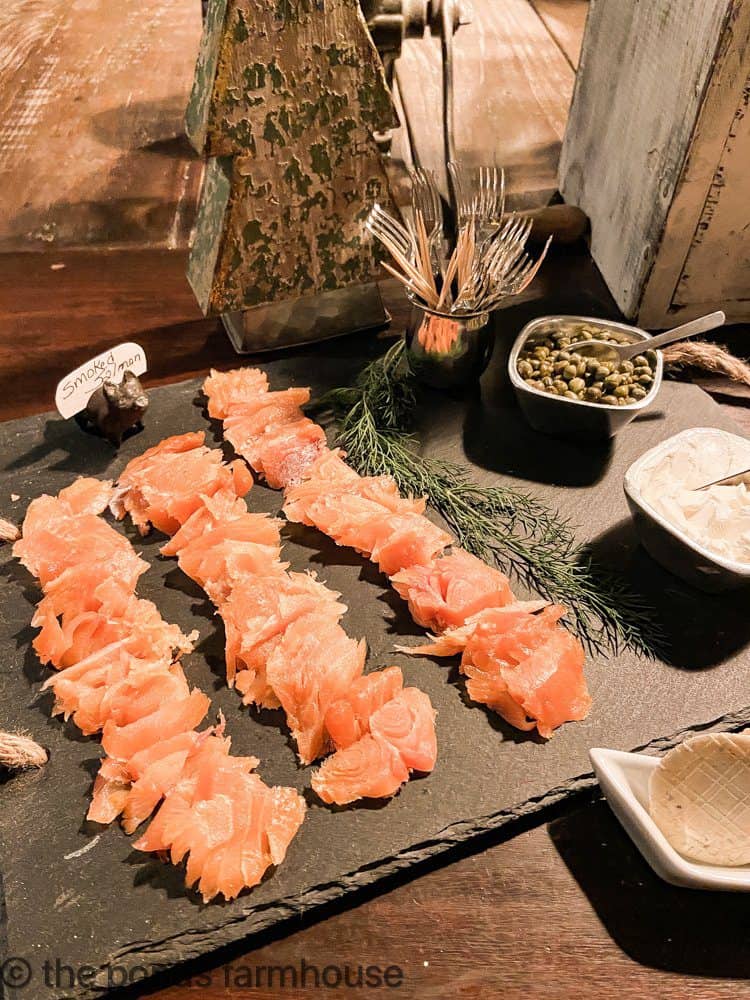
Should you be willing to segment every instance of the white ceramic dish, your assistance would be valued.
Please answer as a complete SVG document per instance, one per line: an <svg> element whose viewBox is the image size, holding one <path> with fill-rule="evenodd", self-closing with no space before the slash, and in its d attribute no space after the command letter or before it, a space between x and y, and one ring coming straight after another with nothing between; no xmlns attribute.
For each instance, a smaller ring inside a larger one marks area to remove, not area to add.
<svg viewBox="0 0 750 1000"><path fill-rule="evenodd" d="M687 860L674 850L651 818L648 811L648 784L650 775L659 762L659 757L600 748L590 749L590 756L597 778L611 808L652 869L662 878L672 884L690 888L750 892L750 866L728 867L704 864Z"/></svg>
<svg viewBox="0 0 750 1000"><path fill-rule="evenodd" d="M671 572L702 590L714 592L742 587L750 583L750 563L737 561L711 552L667 520L644 500L639 485L640 477L644 466L651 463L653 459L673 449L680 440L718 433L716 428L692 428L672 436L646 452L629 467L624 477L624 489L636 530L644 547L654 559ZM727 432L719 432L731 437L738 437Z"/></svg>

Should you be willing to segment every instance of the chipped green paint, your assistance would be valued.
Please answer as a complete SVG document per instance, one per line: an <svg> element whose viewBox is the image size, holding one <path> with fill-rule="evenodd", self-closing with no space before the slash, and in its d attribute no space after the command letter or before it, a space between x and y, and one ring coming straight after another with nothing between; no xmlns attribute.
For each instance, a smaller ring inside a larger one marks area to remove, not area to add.
<svg viewBox="0 0 750 1000"><path fill-rule="evenodd" d="M296 22L303 20L306 15L310 15L313 11L314 7L314 0L276 0L274 7L274 15L277 21Z"/></svg>
<svg viewBox="0 0 750 1000"><path fill-rule="evenodd" d="M342 46L334 42L329 45L325 51L327 57L332 67L343 66L353 67L357 65L357 52L355 47L350 45Z"/></svg>
<svg viewBox="0 0 750 1000"><path fill-rule="evenodd" d="M307 196L311 185L311 179L304 174L299 160L293 156L286 167L283 175L285 179L294 193L300 195Z"/></svg>
<svg viewBox="0 0 750 1000"><path fill-rule="evenodd" d="M263 94L268 110L286 105L291 136L302 137L304 130L335 125L343 116L356 116L364 133L382 132L398 123L380 62L366 28L358 0L327 0L323 3L285 3L282 29L269 0L223 0L227 7L219 55L216 60L208 130L208 154L231 155L247 151L236 144L234 128L240 118L249 117L254 120L256 134L260 134L265 126L256 97Z"/></svg>
<svg viewBox="0 0 750 1000"><path fill-rule="evenodd" d="M271 83L271 89L274 94L282 94L291 96L291 92L286 89L285 80L285 75L278 65L275 59L271 59L268 63L266 67Z"/></svg>
<svg viewBox="0 0 750 1000"><path fill-rule="evenodd" d="M282 106L279 110L278 117L279 125L280 127L288 137L295 137L295 130L288 107Z"/></svg>
<svg viewBox="0 0 750 1000"><path fill-rule="evenodd" d="M357 122L352 118L341 119L333 125L331 131L334 145L340 149L344 148L354 142L354 133L358 130Z"/></svg>
<svg viewBox="0 0 750 1000"><path fill-rule="evenodd" d="M247 66L243 69L242 74L247 90L259 90L265 88L267 67L262 63L255 62ZM237 90L238 95L241 95L241 91Z"/></svg>
<svg viewBox="0 0 750 1000"><path fill-rule="evenodd" d="M228 106L236 107L240 102L242 98L241 92L239 88L231 87L226 90L226 101Z"/></svg>
<svg viewBox="0 0 750 1000"><path fill-rule="evenodd" d="M239 122L232 128L233 135L238 143L241 142L248 153L256 153L256 145L250 122L244 120Z"/></svg>
<svg viewBox="0 0 750 1000"><path fill-rule="evenodd" d="M253 244L264 243L267 245L270 243L270 238L264 234L259 221L255 219L250 219L243 228L242 235L243 243L246 249L250 248Z"/></svg>
<svg viewBox="0 0 750 1000"><path fill-rule="evenodd" d="M303 222L307 222L314 208L319 208L326 209L329 204L329 200L323 191L318 190L313 196L302 201L299 206L299 219Z"/></svg>
<svg viewBox="0 0 750 1000"><path fill-rule="evenodd" d="M198 153L204 153L208 138L210 114L220 52L226 19L228 0L209 0L201 43L197 60L193 83L185 117L185 129L191 143Z"/></svg>
<svg viewBox="0 0 750 1000"><path fill-rule="evenodd" d="M212 313L242 310L261 304L370 281L376 276L376 262L357 211L345 215L332 211L332 189L311 185L309 197L299 195L300 175L296 169L286 170L287 176L275 174L272 184L265 175L266 166L254 158L234 158L228 184L217 196L207 187L203 198L213 209L199 214L199 231L206 234L206 227L200 225L206 213L214 220L212 254L205 250L206 239L197 240L191 259L191 283L197 292L203 288L201 306ZM378 191L378 200L385 201L389 195L377 173L368 180L369 189ZM354 209L362 207L354 189L344 184ZM222 222L216 222L216 212L223 205ZM210 299L206 301L205 288L210 286ZM203 285L195 274L201 271ZM274 196L269 199L269 183ZM334 202L339 205L339 191Z"/></svg>
<svg viewBox="0 0 750 1000"><path fill-rule="evenodd" d="M303 294L309 290L313 285L313 283L306 265L304 261L299 261L296 266L292 278L293 283L299 290Z"/></svg>
<svg viewBox="0 0 750 1000"><path fill-rule="evenodd" d="M227 210L230 199L232 164L230 159L216 158L208 161L204 175L202 192L188 265L187 277L202 310L208 313L213 293L214 277L222 246Z"/></svg>
<svg viewBox="0 0 750 1000"><path fill-rule="evenodd" d="M223 219L216 224L217 194L207 186L202 199L211 203L204 214L212 219L213 246L207 249L207 227L203 227L199 250L191 258L192 281L204 309L214 313L247 309L257 305L371 281L377 272L373 245L365 236L363 220L374 201L389 202L385 170L372 133L391 127L396 120L381 65L365 27L358 0L227 0L208 116L206 148L209 154L233 157L227 191L222 191Z"/></svg>
<svg viewBox="0 0 750 1000"><path fill-rule="evenodd" d="M286 145L286 141L282 133L278 128L274 120L275 112L268 112L265 118L265 122L263 130L263 139L273 147L277 146L282 147Z"/></svg>
<svg viewBox="0 0 750 1000"><path fill-rule="evenodd" d="M233 21L232 36L234 41L238 43L246 42L249 38L250 34L243 10L239 8Z"/></svg>
<svg viewBox="0 0 750 1000"><path fill-rule="evenodd" d="M313 143L310 147L310 154L311 168L321 180L332 180L332 166L325 144L321 143Z"/></svg>

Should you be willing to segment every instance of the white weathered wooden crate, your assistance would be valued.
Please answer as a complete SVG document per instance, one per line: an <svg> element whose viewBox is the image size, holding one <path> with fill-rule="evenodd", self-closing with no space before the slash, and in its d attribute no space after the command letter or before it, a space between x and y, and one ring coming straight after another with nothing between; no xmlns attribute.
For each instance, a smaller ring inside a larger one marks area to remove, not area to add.
<svg viewBox="0 0 750 1000"><path fill-rule="evenodd" d="M722 307L731 322L750 320L750 0L592 0L568 125L560 162L560 188L567 202L580 206L591 218L591 252L624 315L651 329L664 327Z"/></svg>

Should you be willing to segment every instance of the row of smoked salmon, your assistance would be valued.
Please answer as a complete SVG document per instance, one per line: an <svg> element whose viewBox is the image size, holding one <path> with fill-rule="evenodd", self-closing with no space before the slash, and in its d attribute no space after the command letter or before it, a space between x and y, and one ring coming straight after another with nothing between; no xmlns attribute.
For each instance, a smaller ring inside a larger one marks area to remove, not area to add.
<svg viewBox="0 0 750 1000"><path fill-rule="evenodd" d="M133 847L154 852L176 864L186 861L186 884L197 886L206 901L222 893L227 900L259 882L269 867L281 863L305 816L305 802L294 788L268 787L254 772L258 759L231 755L223 723L198 731L210 710L210 698L187 682L179 657L191 651L197 632L186 637L177 626L165 622L154 604L135 595L137 582L148 566L123 535L99 517L113 499L112 483L80 478L57 496L42 495L30 504L14 554L38 580L43 593L32 622L40 630L32 643L41 661L57 670L44 685L55 693L54 713L71 719L85 735L100 734L105 755L96 779L88 819L108 824L120 816L128 834L154 815ZM243 464L221 468L223 489L236 498L251 485Z"/></svg>
<svg viewBox="0 0 750 1000"><path fill-rule="evenodd" d="M388 476L363 477L346 464L344 453L328 447L323 429L305 416L301 408L310 398L309 388L269 391L267 376L261 370L244 368L224 373L212 371L204 384L209 416L222 422L224 437L270 487L285 490L284 513L289 520L316 527L340 545L351 547L376 563L408 605L415 622L435 633L428 644L404 651L439 656L459 655L469 697L497 712L513 726L549 737L560 724L585 718L591 703L584 675L584 651L579 641L558 623L566 609L543 601L517 602L504 575L454 544L451 536L425 517L425 498L404 498Z"/></svg>
<svg viewBox="0 0 750 1000"><path fill-rule="evenodd" d="M152 526L173 537L160 549L164 556L176 556L181 570L205 590L225 625L227 682L237 688L246 704L283 709L302 764L309 764L334 749L311 779L313 788L324 802L344 805L361 798L392 796L413 772L431 772L437 758L434 713L429 697L417 688L404 688L401 672L396 666L364 675L366 643L349 637L339 623L347 607L312 573L293 572L281 558L280 522L265 514L251 513L237 492L246 492L251 473L223 463L220 451L206 447L203 433L188 433L166 439L129 463L118 480L115 508L117 516L128 514L144 534Z"/></svg>

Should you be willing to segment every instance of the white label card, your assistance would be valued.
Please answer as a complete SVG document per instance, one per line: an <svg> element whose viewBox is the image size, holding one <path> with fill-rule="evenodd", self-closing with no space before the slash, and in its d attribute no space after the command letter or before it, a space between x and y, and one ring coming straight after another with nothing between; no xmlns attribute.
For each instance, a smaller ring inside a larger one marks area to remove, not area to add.
<svg viewBox="0 0 750 1000"><path fill-rule="evenodd" d="M145 352L137 343L123 343L82 364L59 382L55 394L55 405L61 416L68 419L84 409L93 393L106 381L120 384L127 369L139 376L147 372L147 362Z"/></svg>

